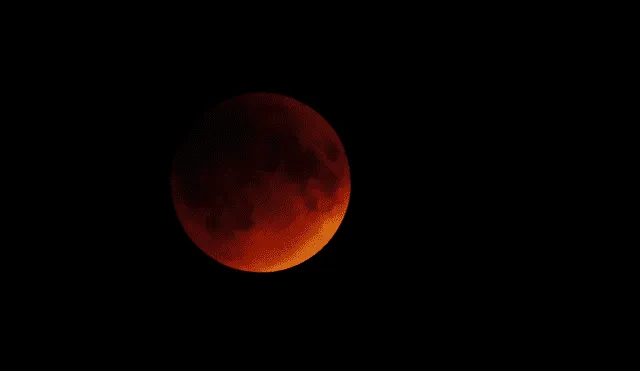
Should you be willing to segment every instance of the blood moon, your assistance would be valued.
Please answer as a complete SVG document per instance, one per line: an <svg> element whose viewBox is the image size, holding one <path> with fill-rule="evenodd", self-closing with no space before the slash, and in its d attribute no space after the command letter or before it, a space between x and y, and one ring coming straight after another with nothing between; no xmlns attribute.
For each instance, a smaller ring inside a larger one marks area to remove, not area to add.
<svg viewBox="0 0 640 371"><path fill-rule="evenodd" d="M251 93L234 97L219 104L204 116L193 128L177 151L172 164L171 184L173 204L182 227L193 242L205 253L222 264L239 270L255 272L269 272L283 270L297 265L309 259L324 247L335 234L345 215L351 192L349 167L343 146L337 134L325 119L310 107L292 98L273 93Z"/></svg>

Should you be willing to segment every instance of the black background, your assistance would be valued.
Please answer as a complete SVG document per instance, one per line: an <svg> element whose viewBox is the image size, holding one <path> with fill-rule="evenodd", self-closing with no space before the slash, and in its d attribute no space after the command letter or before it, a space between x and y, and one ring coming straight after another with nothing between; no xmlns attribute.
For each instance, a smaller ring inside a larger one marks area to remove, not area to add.
<svg viewBox="0 0 640 371"><path fill-rule="evenodd" d="M550 101L548 90L543 90L546 74L543 62L532 63L530 52L506 42L493 44L468 32L461 35L449 34L447 38L433 38L425 45L387 40L358 44L306 44L295 48L259 42L254 45L209 46L185 44L158 38L114 43L109 35L83 48L75 48L59 69L48 66L45 94L63 102L69 122L56 128L65 157L54 176L74 180L61 185L65 192L59 210L67 210L61 220L67 227L56 231L69 246L49 253L65 257L66 263L107 283L141 282L159 287L168 281L186 287L195 282L210 282L220 275L232 277L283 277L311 271L367 279L413 276L450 282L519 275L533 268L547 253L533 247L539 242L534 229L548 227L541 221L531 222L544 185L537 176L531 149L545 128L540 119ZM272 274L243 273L220 265L201 252L182 231L171 205L169 183L170 165L177 144L203 112L225 99L247 92L271 92L287 95L309 105L326 118L341 138L350 164L352 195L344 222L327 247L303 265Z"/></svg>
<svg viewBox="0 0 640 371"><path fill-rule="evenodd" d="M282 59L225 63L209 56L191 63L127 66L104 81L111 96L98 103L104 106L106 135L98 133L103 160L101 187L108 183L108 233L113 244L107 252L116 267L124 268L129 275L171 280L187 277L206 281L219 274L265 276L232 270L211 260L190 241L180 226L171 205L169 183L169 167L177 144L202 113L228 97L249 92L272 92L287 95L311 106L330 122L343 142L351 167L352 195L344 222L328 246L306 263L275 274L281 276L307 272L339 273L367 277L402 274L449 275L456 278L493 274L507 264L518 264L517 260L508 260L514 250L501 246L512 232L505 228L510 205L504 202L520 180L507 174L514 171L503 149L523 144L515 130L503 122L514 107L505 107L506 86L487 72L477 73L478 64L470 71L463 55L431 60L426 67L423 61L385 65L362 56L343 57L339 63L321 60L294 64Z"/></svg>
<svg viewBox="0 0 640 371"><path fill-rule="evenodd" d="M274 27L280 23L265 16L268 24L253 30L238 23L210 29L231 16L221 10L203 14L206 19L194 23L208 30L193 30L148 9L142 15L120 10L111 18L104 9L76 17L77 9L68 9L69 23L40 7L42 21L28 11L30 21L9 27L8 37L17 50L6 53L5 80L17 82L10 96L29 97L7 122L4 143L11 150L6 162L6 182L24 193L6 193L8 201L18 201L19 216L7 215L25 229L4 247L5 286L20 294L20 300L5 300L8 308L17 303L20 314L30 313L20 325L20 335L34 338L22 325L44 320L62 327L50 333L57 344L73 322L93 336L104 334L87 325L97 322L110 329L125 324L118 341L134 338L136 353L145 343L129 335L145 321L152 334L167 333L167 323L197 322L189 331L212 323L220 328L241 323L219 313L241 307L252 314L243 318L247 322L281 326L265 316L270 307L287 316L288 322L308 332L309 326L334 316L340 329L328 336L333 340L352 337L342 330L357 322L376 343L385 331L414 329L419 337L429 336L440 325L449 340L436 335L436 344L492 344L484 334L496 335L495 323L504 323L510 332L496 334L520 348L521 342L510 340L538 332L545 343L592 302L557 317L560 300L538 300L552 292L568 301L588 274L574 274L575 267L603 277L602 264L581 264L582 257L590 254L599 259L611 243L602 243L595 250L576 242L576 235L592 236L585 228L571 229L574 212L590 208L590 196L578 199L579 189L569 180L586 152L573 150L575 142L591 148L597 141L580 140L592 117L589 105L571 95L580 90L589 95L592 72L582 63L600 53L591 47L601 34L583 35L586 27L575 27L565 20L594 19L550 10L538 18L529 9L505 12L503 8L478 11L457 6L447 15L436 11L395 10L397 14L353 14L344 15L346 26L340 29L326 18L309 28L315 28L316 39L301 31L298 26ZM315 257L293 269L272 274L239 273L217 264L194 247L180 228L169 202L169 164L176 144L189 126L207 108L228 97L251 91L281 92L312 106L332 123L344 145L351 166L352 196L344 223L330 244ZM272 279L283 278L281 287L244 286L244 278L273 283ZM290 321L294 312L309 316L314 309L326 307L314 320ZM188 290L207 303L185 303L181 294ZM560 319L563 326L549 328L542 313ZM584 57L572 50L581 39L587 52ZM319 285L310 282L306 273L320 273ZM17 252L27 257L18 264L8 255ZM95 348L88 336L75 337ZM117 313L125 313L132 321L120 321ZM611 120L597 120L594 131ZM213 330L204 337L222 339ZM226 290L236 292L236 298L224 295ZM279 327L260 334L280 333ZM403 332L391 340L407 338Z"/></svg>

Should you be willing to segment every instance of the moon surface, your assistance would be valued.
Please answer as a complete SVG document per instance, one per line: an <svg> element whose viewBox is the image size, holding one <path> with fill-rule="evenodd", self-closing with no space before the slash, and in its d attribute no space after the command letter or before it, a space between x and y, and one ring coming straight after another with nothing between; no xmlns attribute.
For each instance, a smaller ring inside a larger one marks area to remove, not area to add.
<svg viewBox="0 0 640 371"><path fill-rule="evenodd" d="M323 248L337 231L346 213L351 191L349 164L343 146L336 132L324 118L310 107L292 98L272 93L250 93L231 98L221 103L209 112L194 126L186 139L179 147L172 163L171 183L172 199L180 223L191 240L204 252L217 261L229 267L249 272L273 272L293 267L309 259Z"/></svg>

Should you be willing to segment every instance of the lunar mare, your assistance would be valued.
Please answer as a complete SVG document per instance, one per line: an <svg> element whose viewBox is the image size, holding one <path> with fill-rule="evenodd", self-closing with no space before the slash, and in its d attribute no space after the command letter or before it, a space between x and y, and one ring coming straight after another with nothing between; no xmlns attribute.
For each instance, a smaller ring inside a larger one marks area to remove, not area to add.
<svg viewBox="0 0 640 371"><path fill-rule="evenodd" d="M223 264L236 269L255 272L268 272L286 269L306 261L323 248L335 234L345 215L351 192L349 167L344 148L337 134L325 119L310 107L289 97L267 93L251 93L232 98L221 103L196 124L177 152L172 165L171 184L173 202L180 223L191 240L208 255Z"/></svg>

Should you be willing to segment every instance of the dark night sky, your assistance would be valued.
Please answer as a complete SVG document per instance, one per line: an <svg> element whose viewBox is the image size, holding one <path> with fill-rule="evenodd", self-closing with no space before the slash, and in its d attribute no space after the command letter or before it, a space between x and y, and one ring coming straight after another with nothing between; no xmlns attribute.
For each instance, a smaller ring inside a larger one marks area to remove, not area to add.
<svg viewBox="0 0 640 371"><path fill-rule="evenodd" d="M329 18L311 27L319 34L317 41L294 27L268 33L279 22L265 16L268 26L251 31L240 24L221 25L232 14L221 10L203 13L207 21L179 25L170 18L155 16L151 7L125 25L118 16L133 14L126 9L102 22L67 12L82 25L44 13L51 26L40 31L20 23L7 34L20 51L4 53L22 69L5 68L6 75L19 81L13 95L34 95L7 124L27 131L26 135L4 135L6 148L16 147L7 160L6 182L28 191L24 196L6 192L8 201L17 201L22 213L17 222L27 229L16 239L6 243L2 253L16 251L26 255L24 268L10 257L2 260L8 274L5 282L23 297L44 298L40 304L27 306L28 318L18 328L59 310L90 333L109 338L87 325L96 321L107 327L126 326L115 339L135 341L135 353L146 343L131 335L142 321L155 330L149 334L165 333L171 321L190 331L208 324L233 327L240 340L253 338L254 332L238 331L241 321L273 324L272 332L260 331L259 342L272 342L271 333L282 333L267 311L271 306L299 330L319 338L352 339L351 333L363 334L386 348L388 342L379 341L388 328L432 337L432 326L442 326L449 337L484 345L485 334L496 335L492 316L507 322L510 331L530 336L517 325L541 323L539 313L521 316L519 310L536 303L524 285L548 282L565 298L583 279L570 271L586 253L570 228L576 190L568 181L583 152L558 157L588 120L575 120L575 108L569 105L573 86L586 87L592 70L575 77L582 86L565 77L578 65L563 56L583 30L577 27L563 40L553 31L546 39L540 35L549 25L538 18L526 26L516 12L491 11L498 22L457 4L448 17L440 13L397 9L397 16L367 14L360 6L342 31ZM312 107L330 123L342 141L350 164L351 198L344 222L328 246L307 262L282 272L262 274L231 270L208 257L190 241L177 220L170 198L170 165L177 145L200 115L224 99L247 92L269 92L287 95ZM340 327L324 337L308 327L334 315ZM221 313L242 306L251 316L238 321ZM466 337L468 321L488 327L475 333L482 341ZM68 334L68 322L56 315L49 319L63 328L50 335ZM206 334L208 338L237 345L218 335L217 329ZM92 348L103 348L83 335L75 337ZM131 324L118 320L118 312L133 316ZM591 195L574 203L587 210ZM556 314L556 301L539 312ZM567 286L556 285L559 275L569 277ZM267 287L280 278L286 278L281 288ZM194 293L192 303L183 300L185 292ZM597 265L580 265L586 270L598 270ZM305 317L303 321L290 320L295 313ZM5 300L8 307L25 300ZM343 14L343 9L327 8L328 12ZM437 336L431 342L450 345ZM313 272L323 277L311 284ZM350 327L358 321L366 331ZM208 30L190 30L195 23ZM543 342L556 332L544 332ZM257 279L245 286L244 278ZM20 330L31 339L35 333Z"/></svg>
<svg viewBox="0 0 640 371"><path fill-rule="evenodd" d="M327 247L306 263L270 276L283 276L306 272L322 272L361 277L392 277L405 274L463 280L525 269L535 237L521 231L531 226L513 216L536 201L536 193L521 191L537 179L522 172L524 161L519 155L528 144L526 131L534 122L530 99L518 94L516 86L536 78L536 74L515 63L508 67L494 63L500 51L474 47L470 41L468 48L454 49L446 45L431 45L425 58L422 51L409 48L395 50L393 62L385 62L372 50L312 51L261 58L254 57L227 59L224 54L175 52L164 45L130 50L101 61L78 82L81 117L89 117L94 122L81 143L83 154L92 160L92 165L83 167L82 181L91 199L99 198L100 207L85 205L80 214L91 220L105 220L85 228L87 240L105 248L85 249L84 270L119 272L116 278L169 283L185 277L186 282L227 274L234 276L245 275L220 265L202 253L182 231L171 205L169 182L170 164L177 144L203 112L225 99L246 92L271 92L290 96L314 108L334 127L344 145L351 169L352 194L345 221Z"/></svg>
<svg viewBox="0 0 640 371"><path fill-rule="evenodd" d="M492 218L505 218L495 212L504 206L493 196L515 179L491 178L497 174L495 136L501 117L494 102L482 96L493 92L482 87L487 82L483 77L473 76L461 66L447 65L444 61L427 69L411 66L409 72L398 66L389 71L368 72L357 68L357 62L350 68L328 67L320 63L287 68L282 66L234 68L214 67L162 69L162 79L147 70L133 87L126 88L115 114L127 117L112 129L122 140L114 148L118 187L114 202L127 215L120 219L117 236L122 241L113 253L130 271L165 277L196 275L241 274L216 263L195 247L182 230L174 214L169 193L169 167L176 145L199 115L224 99L246 92L273 92L290 96L311 106L328 120L341 138L351 165L352 197L343 224L328 246L306 263L277 274L284 275L306 272L333 272L362 275L383 275L391 272L468 274L481 272L478 261L489 267L501 252L496 247L506 235Z"/></svg>

